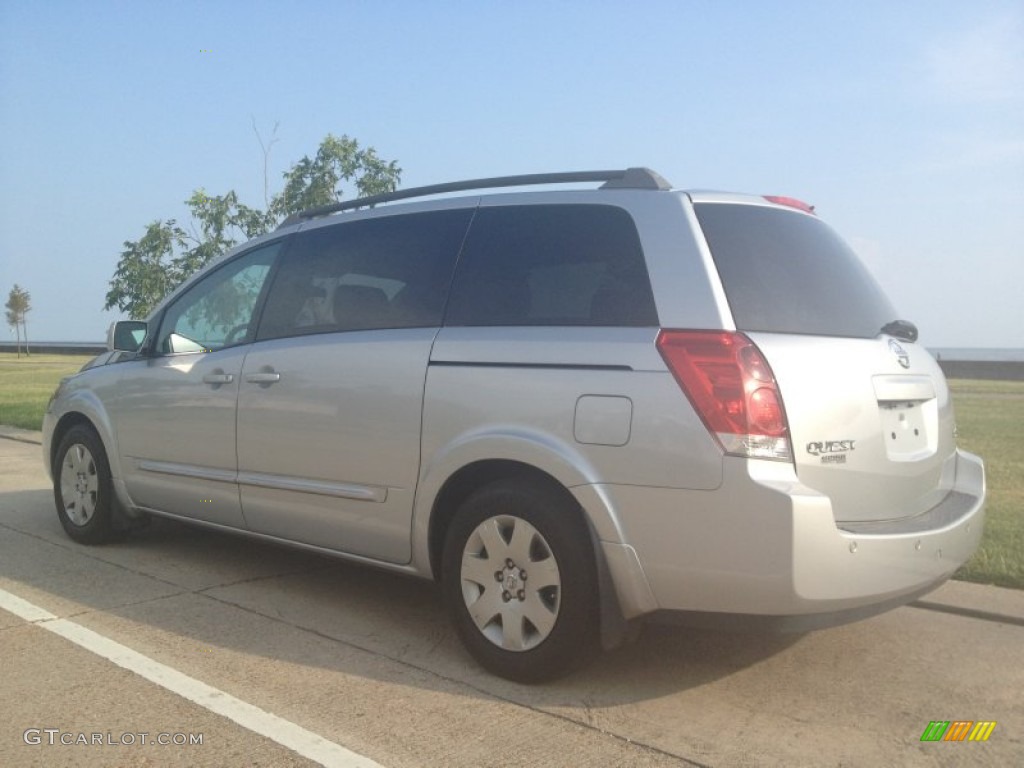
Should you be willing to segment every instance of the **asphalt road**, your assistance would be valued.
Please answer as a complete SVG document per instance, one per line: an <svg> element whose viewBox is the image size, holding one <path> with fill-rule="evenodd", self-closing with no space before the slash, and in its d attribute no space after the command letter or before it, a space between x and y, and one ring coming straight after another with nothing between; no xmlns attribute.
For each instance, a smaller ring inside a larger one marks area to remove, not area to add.
<svg viewBox="0 0 1024 768"><path fill-rule="evenodd" d="M37 444L0 438L0 596L22 607L0 611L0 765L246 766L359 765L359 756L382 766L793 766L1024 765L1024 592L952 583L924 599L936 609L909 606L857 624L803 635L770 636L650 627L633 645L600 657L595 665L557 683L529 688L491 677L474 666L446 621L437 592L431 584L160 520L122 543L92 549L68 541L57 521ZM921 742L923 731L932 720L996 721L988 742ZM191 698L152 680L178 679L207 693ZM303 754L281 743L296 732L320 746ZM70 641L63 633L90 637L122 662ZM149 678L123 665L136 657L162 671ZM217 707L259 714L244 726Z"/></svg>

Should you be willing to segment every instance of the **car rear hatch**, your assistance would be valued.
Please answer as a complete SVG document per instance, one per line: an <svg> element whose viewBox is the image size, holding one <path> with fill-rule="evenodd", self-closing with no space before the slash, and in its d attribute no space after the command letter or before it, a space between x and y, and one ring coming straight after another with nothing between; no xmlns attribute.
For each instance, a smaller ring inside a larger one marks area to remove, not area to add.
<svg viewBox="0 0 1024 768"><path fill-rule="evenodd" d="M925 349L915 342L916 329L906 323L894 323L897 315L870 273L837 234L807 210L757 199L694 195L690 198L721 280L737 330L743 332L761 351L775 377L786 413L794 466L802 483L830 497L837 523L895 520L921 514L939 503L953 486L956 462L953 411L943 373Z"/></svg>

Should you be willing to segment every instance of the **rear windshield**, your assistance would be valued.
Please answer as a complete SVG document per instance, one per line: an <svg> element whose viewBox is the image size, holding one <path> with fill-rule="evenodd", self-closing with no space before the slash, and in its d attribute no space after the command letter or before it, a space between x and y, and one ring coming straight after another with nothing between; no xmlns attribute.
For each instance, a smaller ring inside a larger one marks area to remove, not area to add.
<svg viewBox="0 0 1024 768"><path fill-rule="evenodd" d="M856 255L831 228L815 217L765 206L724 203L701 203L693 206L719 272L738 330L867 338L877 337L883 325L898 317L887 298Z"/></svg>

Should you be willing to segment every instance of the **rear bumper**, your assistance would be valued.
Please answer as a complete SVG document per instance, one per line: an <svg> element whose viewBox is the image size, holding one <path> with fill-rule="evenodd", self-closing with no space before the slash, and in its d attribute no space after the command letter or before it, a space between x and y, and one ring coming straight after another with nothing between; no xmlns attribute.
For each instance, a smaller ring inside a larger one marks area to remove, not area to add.
<svg viewBox="0 0 1024 768"><path fill-rule="evenodd" d="M621 554L611 568L619 599L627 618L652 613L693 624L751 624L786 629L804 629L856 620L910 601L946 581L975 551L981 538L984 518L985 478L981 459L958 452L955 486L943 502L922 516L845 531L836 524L828 498L801 484L788 464L727 458L722 486L714 491L693 491L633 486L603 486L594 494L612 505L621 541L605 545Z"/></svg>

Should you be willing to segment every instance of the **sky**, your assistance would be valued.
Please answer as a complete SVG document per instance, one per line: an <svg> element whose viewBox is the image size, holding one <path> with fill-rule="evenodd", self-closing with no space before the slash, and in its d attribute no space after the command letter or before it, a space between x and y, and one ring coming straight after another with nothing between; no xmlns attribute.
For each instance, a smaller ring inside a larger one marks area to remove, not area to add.
<svg viewBox="0 0 1024 768"><path fill-rule="evenodd" d="M16 283L31 292L30 340L100 341L119 313L101 311L124 241L138 239L154 219L188 220L185 200L199 187L214 195L236 190L244 203L264 207L263 153L253 128L274 142L269 158L269 192L279 191L281 174L330 133L350 136L402 167L402 187L507 174L649 166L678 187L789 195L807 201L853 245L904 317L919 325L922 342L931 347L1024 347L1024 2L732 0L505 2L236 2L0 2L0 296Z"/></svg>

